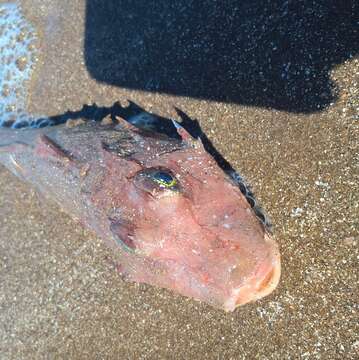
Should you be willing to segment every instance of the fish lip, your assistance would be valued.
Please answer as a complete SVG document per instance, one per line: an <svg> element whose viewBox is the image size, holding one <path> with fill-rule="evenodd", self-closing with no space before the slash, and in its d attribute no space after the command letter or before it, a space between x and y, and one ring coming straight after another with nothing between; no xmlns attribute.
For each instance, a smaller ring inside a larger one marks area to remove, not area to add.
<svg viewBox="0 0 359 360"><path fill-rule="evenodd" d="M272 293L276 288L279 282L281 274L281 264L279 251L277 243L271 238L269 234L265 234L265 241L271 245L273 253L271 255L270 262L271 266L265 266L268 260L264 260L259 266L255 274L247 283L236 288L231 291L231 295L228 300L224 304L224 311L233 311L238 307L260 299Z"/></svg>

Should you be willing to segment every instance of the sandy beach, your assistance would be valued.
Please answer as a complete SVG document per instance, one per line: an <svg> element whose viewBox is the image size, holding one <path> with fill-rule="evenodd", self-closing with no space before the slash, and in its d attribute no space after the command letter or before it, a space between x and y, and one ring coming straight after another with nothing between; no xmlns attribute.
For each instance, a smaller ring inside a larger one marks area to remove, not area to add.
<svg viewBox="0 0 359 360"><path fill-rule="evenodd" d="M320 36L309 54L305 52L307 41L298 39L298 47L303 49L303 59L314 58L312 70L303 69L309 80L300 77L300 63L284 67L285 75L275 74L279 55L269 55L274 71L263 70L265 51L253 48L248 54L218 65L229 66L221 72L213 63L218 45L229 43L233 33L222 39L203 32L202 23L178 39L206 38L206 44L197 57L196 46L187 47L189 55L183 59L198 57L187 66L192 69L183 78L175 72L167 53L156 59L152 47L163 40L157 26L175 30L190 22L172 17L173 13L190 15L189 2L179 1L174 10L161 1L156 5L169 15L152 22L148 20L158 9L128 8L128 2L123 2L121 21L99 18L109 13L109 8L102 9L98 1L24 0L20 3L24 16L38 31L37 60L27 101L28 113L51 116L80 111L84 105L111 106L117 101L124 105L131 101L150 113L181 120L176 108L192 119L197 119L203 131L223 157L247 179L260 203L271 217L282 258L282 277L278 288L269 297L227 313L165 290L123 281L116 271L112 255L100 239L80 226L58 208L0 166L0 359L354 359L359 357L358 287L359 261L359 67L358 42L347 44L354 31L349 23L329 32L328 39ZM271 26L287 26L284 7L274 9L264 1L263 16L274 14L267 22L249 8L238 9L248 16L241 26L243 39L248 38L247 30L264 49L275 38L271 49L283 45ZM132 27L142 10L145 14L139 28L153 29L152 33L134 33ZM163 46L174 51L183 44L170 33ZM101 47L107 40L109 44L121 43L124 53L111 53ZM352 2L338 18L338 23L359 10ZM207 13L226 24L227 20L220 10L214 8ZM136 60L141 54L151 56L150 60ZM154 73L157 60L162 72ZM313 6L313 13L326 12ZM287 96L277 96L278 91L288 92ZM318 78L308 73L318 69ZM245 89L238 95L241 80ZM228 97L222 96L228 83ZM90 13L97 6L99 15ZM297 14L296 9L289 9L289 14ZM198 90L193 90L193 83L198 83Z"/></svg>

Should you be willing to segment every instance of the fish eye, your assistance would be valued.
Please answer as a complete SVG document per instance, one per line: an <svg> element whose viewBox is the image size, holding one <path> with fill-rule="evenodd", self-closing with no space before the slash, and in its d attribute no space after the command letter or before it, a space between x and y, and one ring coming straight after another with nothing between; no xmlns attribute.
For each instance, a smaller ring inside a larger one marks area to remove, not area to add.
<svg viewBox="0 0 359 360"><path fill-rule="evenodd" d="M175 192L179 189L179 184L177 179L169 169L161 168L150 168L139 171L134 178L134 182L137 187L153 195L162 193L166 190L170 191Z"/></svg>
<svg viewBox="0 0 359 360"><path fill-rule="evenodd" d="M171 188L177 185L177 180L168 172L160 170L154 172L149 174L153 181L160 185L161 187L170 188Z"/></svg>

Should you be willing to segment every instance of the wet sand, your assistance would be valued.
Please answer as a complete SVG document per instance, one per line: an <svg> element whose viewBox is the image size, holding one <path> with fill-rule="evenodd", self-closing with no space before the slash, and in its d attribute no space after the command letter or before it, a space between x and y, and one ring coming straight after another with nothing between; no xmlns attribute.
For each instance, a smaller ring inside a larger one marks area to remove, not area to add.
<svg viewBox="0 0 359 360"><path fill-rule="evenodd" d="M338 89L338 99L325 109L317 112L301 113L181 96L125 88L98 82L90 76L84 61L85 0L70 1L64 6L62 1L24 0L22 4L26 16L39 31L39 58L27 110L36 114L55 115L78 110L85 104L110 106L116 101L126 104L129 99L148 111L166 117L178 118L174 106L200 122L202 128L221 154L247 179L260 202L270 215L282 256L282 278L278 289L265 299L242 307L228 314L162 289L124 282L115 271L111 254L102 242L60 211L58 207L40 196L0 166L0 358L7 359L237 359L317 359L356 359L359 355L358 291L359 145L359 56L354 54L330 71L330 77Z"/></svg>

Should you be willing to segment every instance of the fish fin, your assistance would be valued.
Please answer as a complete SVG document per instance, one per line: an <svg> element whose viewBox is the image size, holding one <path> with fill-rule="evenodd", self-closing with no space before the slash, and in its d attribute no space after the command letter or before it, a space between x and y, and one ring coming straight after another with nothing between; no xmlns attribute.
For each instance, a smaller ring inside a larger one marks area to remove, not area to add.
<svg viewBox="0 0 359 360"><path fill-rule="evenodd" d="M181 137L182 141L195 148L200 150L204 150L204 147L202 141L199 136L196 140L184 127L183 127L176 121L172 119L172 122L179 136Z"/></svg>
<svg viewBox="0 0 359 360"><path fill-rule="evenodd" d="M249 186L240 174L234 170L226 171L227 174L234 182L239 188L241 192L244 196L262 225L264 226L265 230L271 234L273 233L271 220L262 207L258 204L256 199Z"/></svg>
<svg viewBox="0 0 359 360"><path fill-rule="evenodd" d="M138 128L134 125L122 118L123 117L116 116L115 118L120 126L125 129L136 132L138 131Z"/></svg>
<svg viewBox="0 0 359 360"><path fill-rule="evenodd" d="M198 139L197 140L196 145L197 149L201 149L201 150L205 151L205 148L202 140L200 136L196 138Z"/></svg>
<svg viewBox="0 0 359 360"><path fill-rule="evenodd" d="M73 162L74 160L73 156L64 150L57 144L46 135L42 133L39 137L39 139L35 149L36 154L42 157L47 158L52 158L61 162L66 163Z"/></svg>
<svg viewBox="0 0 359 360"><path fill-rule="evenodd" d="M172 122L174 126L175 127L177 132L183 141L187 141L185 142L191 141L195 141L195 139L191 136L189 132L176 121L172 119Z"/></svg>
<svg viewBox="0 0 359 360"><path fill-rule="evenodd" d="M133 230L131 226L120 220L114 219L110 219L110 230L116 242L123 250L127 252L132 253L136 252L136 247L133 241Z"/></svg>

